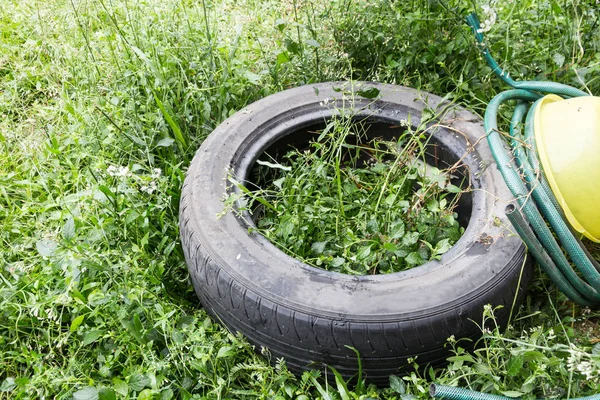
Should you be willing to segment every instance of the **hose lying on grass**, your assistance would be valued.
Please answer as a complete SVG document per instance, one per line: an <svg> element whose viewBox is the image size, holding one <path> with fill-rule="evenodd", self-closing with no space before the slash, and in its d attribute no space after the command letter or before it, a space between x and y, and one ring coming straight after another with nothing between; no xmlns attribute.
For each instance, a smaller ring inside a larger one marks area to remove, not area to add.
<svg viewBox="0 0 600 400"><path fill-rule="evenodd" d="M565 220L565 216L554 195L544 175L538 158L534 137L534 114L538 103L544 94L555 94L565 98L584 96L589 95L578 89L560 83L540 81L514 81L496 62L485 45L483 36L479 29L480 23L476 14L472 13L467 18L467 23L473 30L486 62L500 79L514 89L505 91L495 96L487 106L484 118L484 125L489 146L499 169L518 206L511 204L506 207L506 214L515 229L539 264L550 277L556 286L572 301L585 306L592 306L600 303L600 266L593 258ZM512 398L498 395L481 393L461 388L432 384L430 388L430 396L450 400L508 400ZM505 141L501 139L496 121L500 105L510 100L518 101L511 119L509 132L511 152L505 147ZM576 399L579 400L600 400L600 394ZM574 269L562 250L562 246L576 268ZM524 118L524 134L520 133Z"/></svg>
<svg viewBox="0 0 600 400"><path fill-rule="evenodd" d="M435 384L431 384L429 391L431 396L437 398L449 400L516 400L513 398L504 396L478 392L462 388ZM570 400L600 400L600 394L574 399Z"/></svg>

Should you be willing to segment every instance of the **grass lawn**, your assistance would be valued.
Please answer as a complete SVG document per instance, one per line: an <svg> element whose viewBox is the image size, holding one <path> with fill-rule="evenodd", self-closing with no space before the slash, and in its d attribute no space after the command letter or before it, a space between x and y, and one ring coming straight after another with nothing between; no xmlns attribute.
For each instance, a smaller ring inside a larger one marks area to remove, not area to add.
<svg viewBox="0 0 600 400"><path fill-rule="evenodd" d="M446 96L480 114L494 94L505 89L481 59L468 28L460 21L475 5L467 1L391 0L200 0L2 0L0 7L0 398L115 399L222 398L308 399L429 398L427 387L433 381L511 396L567 398L600 393L600 312L572 305L539 273L525 302L506 330L486 331L478 351L467 355L453 338L447 343L457 351L447 368L391 378L389 388L327 386L324 368L294 378L279 359L270 365L268 352L252 349L242 337L230 334L203 311L190 286L178 236L178 197L187 166L203 139L223 120L252 101L283 89L317 81L362 79L407 85ZM487 37L499 62L517 78L555 80L600 94L600 18L597 0L514 0L494 3L498 18ZM493 309L487 309L484 318L493 318Z"/></svg>

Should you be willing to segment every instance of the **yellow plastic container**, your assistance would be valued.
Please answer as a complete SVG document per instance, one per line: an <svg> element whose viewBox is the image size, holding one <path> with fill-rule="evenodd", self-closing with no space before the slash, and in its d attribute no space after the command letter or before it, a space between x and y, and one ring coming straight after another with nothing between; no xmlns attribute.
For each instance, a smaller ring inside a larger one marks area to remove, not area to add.
<svg viewBox="0 0 600 400"><path fill-rule="evenodd" d="M600 242L600 97L581 97L564 100L557 95L547 95L541 101L535 111L534 131L536 143L543 168L554 194L573 228L595 242Z"/></svg>

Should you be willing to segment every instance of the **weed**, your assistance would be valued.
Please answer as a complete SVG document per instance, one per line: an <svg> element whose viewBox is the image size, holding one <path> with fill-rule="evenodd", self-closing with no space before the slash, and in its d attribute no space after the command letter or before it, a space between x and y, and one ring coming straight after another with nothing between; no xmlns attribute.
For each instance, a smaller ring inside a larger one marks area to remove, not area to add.
<svg viewBox="0 0 600 400"><path fill-rule="evenodd" d="M413 267L432 259L439 259L456 241L462 233L454 208L463 189L451 184L451 171L441 170L424 163L429 137L421 131L414 131L407 121L399 130L397 140L369 139L366 132L372 128L365 120L358 121L342 112L342 116L332 119L307 149L295 149L284 155L282 163L257 160L258 165L267 171L258 172L271 180L247 195L247 210L253 211L258 231L290 255L301 259L316 267L352 274L370 274L395 272Z"/></svg>

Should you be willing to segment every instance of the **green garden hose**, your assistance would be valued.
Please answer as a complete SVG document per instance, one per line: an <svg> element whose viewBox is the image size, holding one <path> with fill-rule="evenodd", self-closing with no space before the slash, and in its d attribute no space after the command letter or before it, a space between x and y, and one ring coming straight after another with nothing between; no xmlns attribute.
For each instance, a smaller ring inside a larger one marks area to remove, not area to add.
<svg viewBox="0 0 600 400"><path fill-rule="evenodd" d="M450 400L516 400L513 398L504 396L478 392L466 389L449 386L432 384L429 390L432 397ZM593 395L570 400L600 400L600 395Z"/></svg>
<svg viewBox="0 0 600 400"><path fill-rule="evenodd" d="M536 259L558 287L572 300L580 304L588 306L600 303L600 273L597 265L566 223L561 210L544 176L537 158L533 136L533 117L537 103L528 109L528 102L535 102L541 98L543 93L551 93L566 97L587 96L585 92L567 85L552 82L532 81L515 82L506 72L501 69L485 46L482 33L478 32L479 20L475 14L471 14L466 20L473 30L487 62L497 76L515 89L500 93L491 100L485 112L484 124L489 145L498 167L514 197L526 221L531 225L534 235L522 235L523 239L529 248L539 248L539 242L542 246ZM511 143L517 166L512 163L513 156L505 148L497 127L497 116L500 105L509 100L519 100L511 121L510 129ZM526 114L524 135L520 134L520 126ZM562 250L561 245L579 272L576 272Z"/></svg>
<svg viewBox="0 0 600 400"><path fill-rule="evenodd" d="M553 82L537 81L514 81L494 60L485 44L483 35L479 29L481 23L473 12L467 18L468 25L472 28L485 60L499 78L514 89L505 91L495 96L486 107L484 125L489 146L499 169L518 206L511 204L506 207L506 215L516 231L527 246L530 252L559 289L571 300L581 305L592 306L600 304L600 265L593 258L565 220L564 215L548 183L538 160L534 137L534 114L539 101L546 92L566 98L587 96L587 93L567 85ZM432 396L449 400L508 400L512 398L490 394L486 394L455 387L432 384L429 391ZM518 100L510 124L510 142L512 154L505 147L505 142L500 136L497 123L498 110L501 104L511 100ZM600 394L577 399L582 400L600 400Z"/></svg>

